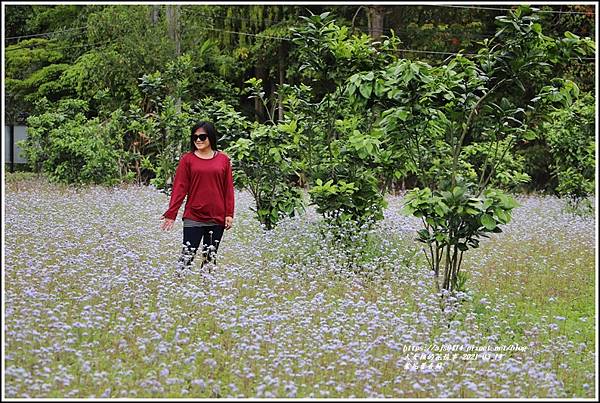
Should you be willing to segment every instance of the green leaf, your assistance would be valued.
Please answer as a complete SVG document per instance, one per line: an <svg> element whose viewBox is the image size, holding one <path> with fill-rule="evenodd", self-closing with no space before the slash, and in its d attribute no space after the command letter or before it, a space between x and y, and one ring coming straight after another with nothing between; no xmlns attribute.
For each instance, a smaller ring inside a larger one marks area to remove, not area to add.
<svg viewBox="0 0 600 403"><path fill-rule="evenodd" d="M379 79L378 78L375 82L374 91L375 95L379 97L383 94L385 90L385 86L383 80Z"/></svg>
<svg viewBox="0 0 600 403"><path fill-rule="evenodd" d="M453 196L456 198L460 198L465 193L465 189L459 186L455 186L452 191Z"/></svg>
<svg viewBox="0 0 600 403"><path fill-rule="evenodd" d="M404 84L406 84L414 78L414 72L413 74L412 70L408 70L403 74L402 78L404 82Z"/></svg>
<svg viewBox="0 0 600 403"><path fill-rule="evenodd" d="M491 231L492 230L497 227L496 226L496 222L492 216L488 214L483 214L480 219L482 225L487 229Z"/></svg>
<svg viewBox="0 0 600 403"><path fill-rule="evenodd" d="M500 194L499 197L501 203L503 208L507 210L510 210L519 206L519 205L516 201L516 200L509 196L504 194Z"/></svg>
<svg viewBox="0 0 600 403"><path fill-rule="evenodd" d="M468 248L466 244L464 243L459 243L456 245L460 251L464 251L463 252L468 250Z"/></svg>
<svg viewBox="0 0 600 403"><path fill-rule="evenodd" d="M420 241L428 241L430 238L430 234L426 229L422 229L417 232Z"/></svg>
<svg viewBox="0 0 600 403"><path fill-rule="evenodd" d="M409 114L408 111L404 110L399 110L397 114L397 116L400 120L405 121L407 120Z"/></svg>
<svg viewBox="0 0 600 403"><path fill-rule="evenodd" d="M372 92L372 84L370 83L363 83L359 88L360 92L363 97L368 99L370 96Z"/></svg>
<svg viewBox="0 0 600 403"><path fill-rule="evenodd" d="M514 81L522 92L526 92L526 90L522 82L517 77Z"/></svg>
<svg viewBox="0 0 600 403"><path fill-rule="evenodd" d="M496 208L495 213L496 215L500 221L500 222L505 223L507 223L509 219L508 215L503 211L505 210L497 209Z"/></svg>
<svg viewBox="0 0 600 403"><path fill-rule="evenodd" d="M578 36L574 34L569 31L566 31L564 34L565 37L571 39L579 39L579 36Z"/></svg>

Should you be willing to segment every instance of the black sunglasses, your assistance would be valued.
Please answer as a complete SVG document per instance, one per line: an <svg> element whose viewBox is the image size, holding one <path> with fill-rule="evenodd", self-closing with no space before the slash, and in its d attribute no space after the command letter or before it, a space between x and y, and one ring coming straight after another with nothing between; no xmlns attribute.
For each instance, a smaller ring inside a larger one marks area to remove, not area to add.
<svg viewBox="0 0 600 403"><path fill-rule="evenodd" d="M193 134L192 137L192 141L194 142L198 140L199 139L201 141L205 141L208 137L208 135L203 133L204 134L197 135Z"/></svg>

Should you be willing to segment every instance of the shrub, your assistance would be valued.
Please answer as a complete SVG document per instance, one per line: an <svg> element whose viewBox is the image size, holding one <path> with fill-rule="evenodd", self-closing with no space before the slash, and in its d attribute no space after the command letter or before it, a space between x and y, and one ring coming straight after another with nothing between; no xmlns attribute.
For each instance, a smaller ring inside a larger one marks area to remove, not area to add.
<svg viewBox="0 0 600 403"><path fill-rule="evenodd" d="M284 216L294 216L297 210L303 210L303 201L301 189L295 186L296 176L293 163L290 157L294 150L294 145L289 141L290 133L285 130L286 125L269 126L256 123L251 132L249 138L241 138L234 142L226 151L230 155L234 168L234 181L237 186L248 189L255 201L254 211L258 219L267 229L272 229Z"/></svg>
<svg viewBox="0 0 600 403"><path fill-rule="evenodd" d="M112 185L121 181L118 162L120 154L113 146L106 130L97 119L88 120L83 113L87 110L86 101L68 99L59 102L54 110L50 108L44 114L29 116L28 121L28 139L19 143L30 165L38 172L46 173L51 180L63 183L90 184L101 184Z"/></svg>

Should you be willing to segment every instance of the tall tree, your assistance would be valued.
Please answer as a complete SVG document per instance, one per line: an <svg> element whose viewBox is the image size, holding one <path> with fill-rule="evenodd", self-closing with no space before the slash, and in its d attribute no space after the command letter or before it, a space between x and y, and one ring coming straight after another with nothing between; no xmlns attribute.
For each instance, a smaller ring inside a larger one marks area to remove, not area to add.
<svg viewBox="0 0 600 403"><path fill-rule="evenodd" d="M167 23L168 29L168 34L174 44L175 50L175 57L179 57L181 54L181 35L179 25L180 5L167 5L166 8Z"/></svg>
<svg viewBox="0 0 600 403"><path fill-rule="evenodd" d="M379 5L372 5L367 7L368 11L368 32L369 36L375 40L379 40L379 38L383 35L384 29L384 25L385 15L390 12L387 11L388 7Z"/></svg>

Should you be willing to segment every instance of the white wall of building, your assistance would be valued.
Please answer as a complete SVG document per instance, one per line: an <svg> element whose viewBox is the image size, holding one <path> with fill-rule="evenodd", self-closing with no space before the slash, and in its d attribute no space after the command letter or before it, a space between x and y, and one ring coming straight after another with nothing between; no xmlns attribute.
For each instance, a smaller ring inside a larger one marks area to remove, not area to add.
<svg viewBox="0 0 600 403"><path fill-rule="evenodd" d="M20 156L21 151L20 147L18 147L16 143L21 140L25 140L27 137L26 126L14 126L14 163L26 163L27 161ZM6 125L4 127L4 163L10 163L10 127Z"/></svg>

